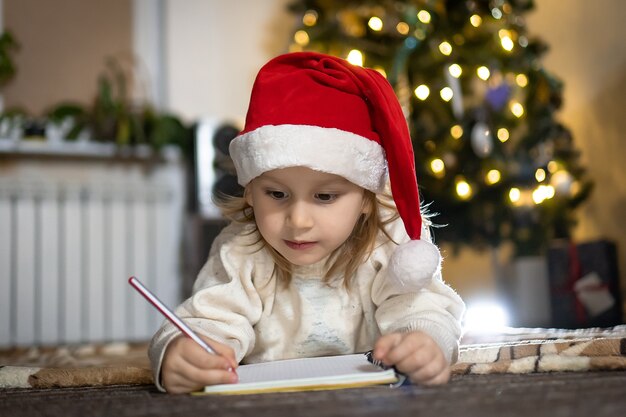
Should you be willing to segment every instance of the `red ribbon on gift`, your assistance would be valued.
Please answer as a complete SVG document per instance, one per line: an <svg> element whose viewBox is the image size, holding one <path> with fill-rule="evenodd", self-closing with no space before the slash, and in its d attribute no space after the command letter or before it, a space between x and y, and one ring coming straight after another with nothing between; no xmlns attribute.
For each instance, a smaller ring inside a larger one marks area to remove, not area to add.
<svg viewBox="0 0 626 417"><path fill-rule="evenodd" d="M576 281L581 278L582 270L578 254L577 246L571 241L568 246L568 276L564 286L560 287L553 287L553 291L555 294L573 296L575 305L574 305L576 320L581 325L587 322L587 317L584 305L583 304L578 297L575 288Z"/></svg>

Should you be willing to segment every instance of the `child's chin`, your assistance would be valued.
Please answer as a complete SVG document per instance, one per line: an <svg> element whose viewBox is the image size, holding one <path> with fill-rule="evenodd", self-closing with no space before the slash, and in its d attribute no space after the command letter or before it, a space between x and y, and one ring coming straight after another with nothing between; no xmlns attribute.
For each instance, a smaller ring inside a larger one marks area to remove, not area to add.
<svg viewBox="0 0 626 417"><path fill-rule="evenodd" d="M296 266L305 266L312 265L320 261L326 257L324 255L314 254L305 254L281 253L290 263Z"/></svg>

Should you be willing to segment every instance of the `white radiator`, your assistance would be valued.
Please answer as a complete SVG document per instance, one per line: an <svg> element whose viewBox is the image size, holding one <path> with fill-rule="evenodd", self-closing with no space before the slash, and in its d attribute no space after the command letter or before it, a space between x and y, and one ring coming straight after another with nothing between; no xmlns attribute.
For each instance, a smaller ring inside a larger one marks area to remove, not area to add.
<svg viewBox="0 0 626 417"><path fill-rule="evenodd" d="M180 279L179 264L184 182L181 168L176 165L148 170L142 165L107 163L77 165L19 162L10 169L0 171L0 300L0 347L39 345L125 340L149 340L163 318L138 294L127 284L128 276L136 275L166 303L173 307L180 302Z"/></svg>

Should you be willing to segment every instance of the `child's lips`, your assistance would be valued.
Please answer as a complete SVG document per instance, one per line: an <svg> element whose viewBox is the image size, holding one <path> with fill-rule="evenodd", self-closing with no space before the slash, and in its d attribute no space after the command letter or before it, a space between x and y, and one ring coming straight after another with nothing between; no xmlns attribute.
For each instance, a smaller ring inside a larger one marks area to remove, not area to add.
<svg viewBox="0 0 626 417"><path fill-rule="evenodd" d="M308 249L316 245L317 242L311 241L294 241L284 240L285 244L290 248L294 250L303 250Z"/></svg>

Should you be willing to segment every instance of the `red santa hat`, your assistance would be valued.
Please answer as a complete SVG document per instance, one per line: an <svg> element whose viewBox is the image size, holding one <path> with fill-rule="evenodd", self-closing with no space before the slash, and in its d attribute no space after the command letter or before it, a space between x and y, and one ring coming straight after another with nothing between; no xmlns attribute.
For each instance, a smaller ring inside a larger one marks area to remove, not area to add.
<svg viewBox="0 0 626 417"><path fill-rule="evenodd" d="M440 267L440 253L432 243L422 239L423 228L412 145L406 121L393 89L386 79L377 71L353 65L340 58L313 52L301 52L278 56L261 68L254 83L244 129L231 143L229 150L237 171L239 183L244 186L266 171L295 166L303 166L320 171L339 175L364 188L377 193L383 192L388 176L394 201L411 241L401 245L395 250L389 265L394 285L398 290L415 291L428 284Z"/></svg>

